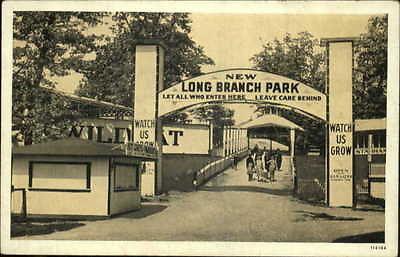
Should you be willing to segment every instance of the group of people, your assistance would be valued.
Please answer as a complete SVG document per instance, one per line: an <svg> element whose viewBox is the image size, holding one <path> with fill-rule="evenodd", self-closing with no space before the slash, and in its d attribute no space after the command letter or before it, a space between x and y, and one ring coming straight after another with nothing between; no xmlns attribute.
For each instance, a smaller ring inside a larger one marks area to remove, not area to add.
<svg viewBox="0 0 400 257"><path fill-rule="evenodd" d="M260 182L276 181L275 178L275 171L281 169L282 159L282 155L279 148L274 152L271 152L265 149L260 150L256 147L254 149L250 150L249 154L246 160L247 173L248 177L248 181L251 181L255 179Z"/></svg>

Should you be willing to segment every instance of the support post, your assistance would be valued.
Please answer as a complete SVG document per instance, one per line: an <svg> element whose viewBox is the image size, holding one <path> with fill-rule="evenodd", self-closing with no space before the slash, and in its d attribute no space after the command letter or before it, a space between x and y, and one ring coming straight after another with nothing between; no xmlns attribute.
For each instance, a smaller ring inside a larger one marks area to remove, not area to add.
<svg viewBox="0 0 400 257"><path fill-rule="evenodd" d="M295 130L296 129L292 128L290 130L290 158L293 160L295 152Z"/></svg>
<svg viewBox="0 0 400 257"><path fill-rule="evenodd" d="M352 104L353 57L353 46L354 38L334 38L332 39L324 39L320 42L327 47L328 59L328 116L328 121L327 125L328 131L328 147L327 151L328 157L327 188L327 202L329 206L339 206L350 207L354 206L354 187L353 183L354 179L353 168L353 127Z"/></svg>
<svg viewBox="0 0 400 257"><path fill-rule="evenodd" d="M149 180L142 179L148 183L153 183L153 185L142 185L148 187L153 186L155 194L161 193L162 187L162 167L161 163L162 157L162 128L161 119L158 118L158 92L163 89L164 55L164 50L160 43L152 42L144 42L136 45L135 54L135 81L134 102L133 139L134 143L156 147L158 151L157 159L155 163L154 175L154 179Z"/></svg>

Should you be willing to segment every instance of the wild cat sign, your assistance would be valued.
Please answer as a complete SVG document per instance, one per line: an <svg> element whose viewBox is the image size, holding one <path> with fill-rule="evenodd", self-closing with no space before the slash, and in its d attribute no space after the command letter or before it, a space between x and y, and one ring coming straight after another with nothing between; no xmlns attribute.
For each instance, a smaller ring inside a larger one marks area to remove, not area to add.
<svg viewBox="0 0 400 257"><path fill-rule="evenodd" d="M217 102L265 102L288 106L304 111L322 120L326 120L326 96L322 93L298 81L285 77L271 73L249 69L233 69L210 73L186 80L180 82L165 90L160 92L158 96L159 102L159 116L200 103Z"/></svg>

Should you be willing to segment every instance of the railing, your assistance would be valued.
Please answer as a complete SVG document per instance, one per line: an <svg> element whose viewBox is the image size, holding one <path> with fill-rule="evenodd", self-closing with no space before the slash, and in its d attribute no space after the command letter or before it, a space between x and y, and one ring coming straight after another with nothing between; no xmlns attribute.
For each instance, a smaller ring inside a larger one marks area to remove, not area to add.
<svg viewBox="0 0 400 257"><path fill-rule="evenodd" d="M201 185L205 183L211 178L223 171L229 167L231 167L233 163L233 159L234 155L231 155L209 163L198 171L197 170L196 176L197 186ZM243 158L243 157L247 155L247 150L245 150L237 154L237 156L239 160Z"/></svg>

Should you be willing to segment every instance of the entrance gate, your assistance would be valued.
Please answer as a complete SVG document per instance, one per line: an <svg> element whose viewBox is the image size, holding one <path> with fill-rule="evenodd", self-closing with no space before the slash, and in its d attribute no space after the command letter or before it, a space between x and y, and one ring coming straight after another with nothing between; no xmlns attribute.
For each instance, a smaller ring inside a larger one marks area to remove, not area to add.
<svg viewBox="0 0 400 257"><path fill-rule="evenodd" d="M233 69L214 72L179 82L164 90L163 78L164 48L161 44L154 42L147 42L136 46L133 139L135 143L155 146L158 150L158 158L155 164L155 176L156 192L161 191L162 144L161 121L160 117L195 105L209 103L267 103L284 106L303 113L316 119L325 121L328 132L327 139L326 186L326 203L330 206L353 206L353 147L352 91L353 39L349 38L324 39L322 43L327 47L328 57L328 76L326 90L326 95L298 81L272 73L249 69Z"/></svg>

